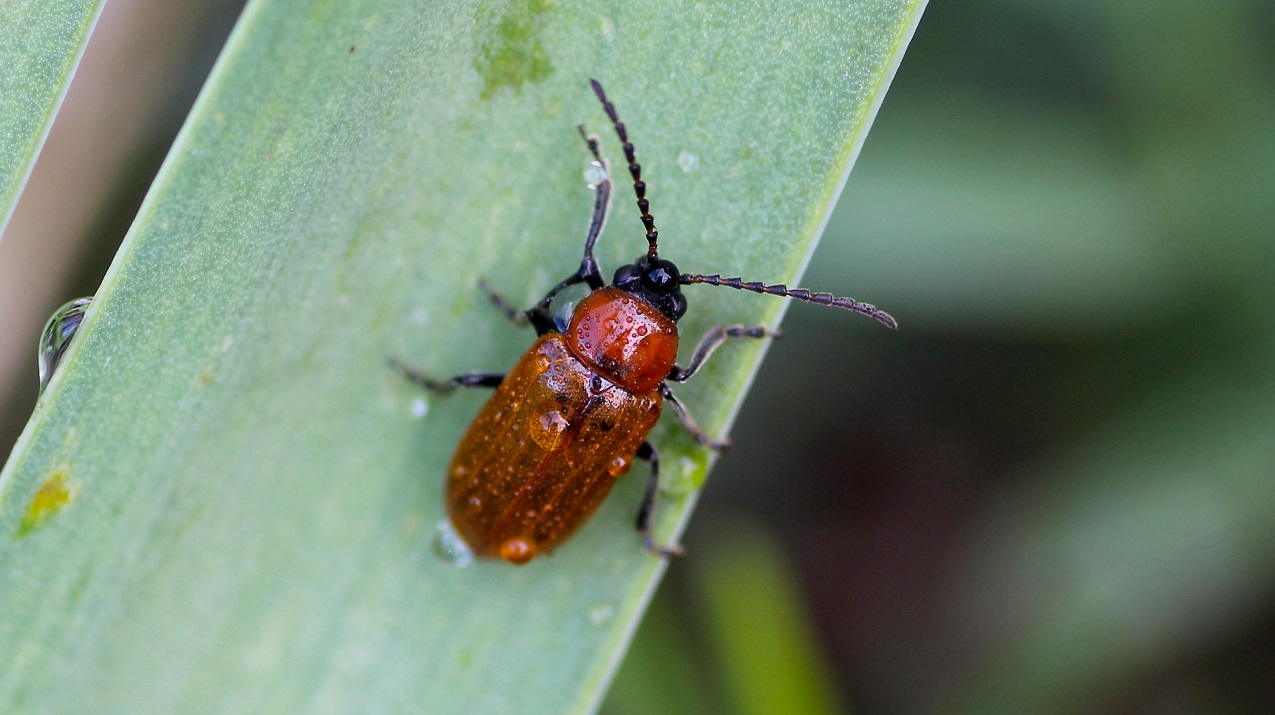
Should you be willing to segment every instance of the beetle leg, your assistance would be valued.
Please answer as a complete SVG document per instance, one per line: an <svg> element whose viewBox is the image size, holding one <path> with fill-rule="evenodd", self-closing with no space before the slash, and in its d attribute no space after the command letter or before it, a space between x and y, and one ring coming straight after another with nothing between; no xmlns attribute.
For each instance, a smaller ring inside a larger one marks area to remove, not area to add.
<svg viewBox="0 0 1275 715"><path fill-rule="evenodd" d="M586 133L582 124L577 129L594 159L602 168L603 178L595 187L595 204L586 238L584 253L578 275L594 291L607 285L601 274L599 265L593 255L593 249L606 224L611 204L612 192L609 161L602 156L600 149L600 140L598 136Z"/></svg>
<svg viewBox="0 0 1275 715"><path fill-rule="evenodd" d="M514 307L501 295L490 286L485 279L480 279L478 284L480 289L488 299L493 306L518 327L527 327L531 323L525 312Z"/></svg>
<svg viewBox="0 0 1275 715"><path fill-rule="evenodd" d="M612 186L609 161L602 156L597 135L587 134L582 124L577 129L594 159L602 168L603 179L593 187L595 194L595 203L588 230L582 259L578 269L551 289L535 306L525 312L526 318L536 329L539 335L556 331L550 306L551 302L561 291L580 283L586 283L592 291L605 287L606 282L602 275L600 267L593 253L594 247L604 228L609 214L612 196Z"/></svg>
<svg viewBox="0 0 1275 715"><path fill-rule="evenodd" d="M690 364L686 367L675 365L666 379L673 382L684 382L696 373L712 353L724 342L730 338L748 337L753 338L771 337L777 339L782 338L782 332L778 330L768 330L763 326L748 328L742 325L715 326L705 334L693 352Z"/></svg>
<svg viewBox="0 0 1275 715"><path fill-rule="evenodd" d="M432 393L439 394L447 394L459 387L496 387L500 385L505 375L497 373L479 372L462 373L442 382L434 379L423 374L415 367L403 363L392 357L387 359L391 368L401 373L405 378Z"/></svg>
<svg viewBox="0 0 1275 715"><path fill-rule="evenodd" d="M651 534L650 522L652 516L659 487L659 453L651 443L648 441L643 443L636 453L636 457L648 463L650 467L650 475L636 519L636 528L641 536L646 550L658 556L667 557L681 556L683 549L680 545L672 544L661 547L656 544Z"/></svg>
<svg viewBox="0 0 1275 715"><path fill-rule="evenodd" d="M729 438L718 441L709 438L691 415L685 406L666 383L661 383L659 390L661 394L672 407L681 425L699 444L720 454L728 450L732 443Z"/></svg>
<svg viewBox="0 0 1275 715"><path fill-rule="evenodd" d="M553 292L534 307L525 311L517 309L487 283L485 279L480 279L479 284L480 289L495 308L518 327L534 326L539 336L549 332L559 331L549 306L553 296L566 286L561 284L555 288Z"/></svg>

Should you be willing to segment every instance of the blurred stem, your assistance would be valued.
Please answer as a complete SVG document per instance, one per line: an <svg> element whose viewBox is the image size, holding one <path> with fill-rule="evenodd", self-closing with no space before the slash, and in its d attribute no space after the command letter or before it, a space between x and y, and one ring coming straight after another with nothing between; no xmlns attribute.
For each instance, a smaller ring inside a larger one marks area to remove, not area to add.
<svg viewBox="0 0 1275 715"><path fill-rule="evenodd" d="M705 545L698 548L696 562L700 568L695 577L704 606L711 643L723 670L726 689L737 713L761 715L784 713L792 715L836 713L846 711L836 692L830 670L821 653L814 627L804 602L795 570L780 544L756 522L739 519L710 525Z"/></svg>

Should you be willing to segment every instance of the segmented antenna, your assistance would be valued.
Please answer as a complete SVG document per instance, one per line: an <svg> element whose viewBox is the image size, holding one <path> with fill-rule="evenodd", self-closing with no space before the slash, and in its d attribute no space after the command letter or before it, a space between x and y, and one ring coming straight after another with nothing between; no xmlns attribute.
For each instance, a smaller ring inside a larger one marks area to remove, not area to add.
<svg viewBox="0 0 1275 715"><path fill-rule="evenodd" d="M867 316L893 329L897 327L897 321L887 313L870 304L859 302L847 297L837 297L829 293L812 291L800 288L790 289L783 285L766 285L760 282L747 282L739 278L723 278L719 275L681 274L680 281L681 285L702 284L727 287L762 294L793 298L806 302L849 310Z"/></svg>
<svg viewBox="0 0 1275 715"><path fill-rule="evenodd" d="M634 182L634 188L637 199L637 204L641 212L641 219L646 231L646 237L648 241L648 258L653 259L657 257L657 240L658 232L655 228L653 216L649 212L649 203L645 196L646 186L641 179L641 166L636 161L634 145L629 141L624 123L620 122L614 105L609 101L601 84L595 79L591 78L590 83L605 112L612 123L619 138L622 143L629 170Z"/></svg>

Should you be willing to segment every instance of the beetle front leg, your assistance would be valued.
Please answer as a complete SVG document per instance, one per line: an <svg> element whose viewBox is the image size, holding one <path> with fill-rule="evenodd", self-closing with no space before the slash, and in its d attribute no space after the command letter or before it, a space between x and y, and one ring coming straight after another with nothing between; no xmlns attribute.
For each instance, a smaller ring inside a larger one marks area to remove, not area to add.
<svg viewBox="0 0 1275 715"><path fill-rule="evenodd" d="M652 537L650 524L659 488L659 453L649 441L643 443L636 453L636 457L648 463L650 468L650 475L636 519L636 527L643 541L645 549L651 553L665 558L679 556L684 552L680 545L672 544L662 547L657 545Z"/></svg>
<svg viewBox="0 0 1275 715"><path fill-rule="evenodd" d="M494 388L499 386L504 378L502 373L477 372L463 373L443 381L438 381L423 374L416 368L401 362L392 357L387 359L389 366L400 373L407 379L428 391L435 394L447 394L453 391L458 387L487 387Z"/></svg>
<svg viewBox="0 0 1275 715"><path fill-rule="evenodd" d="M693 352L690 364L686 368L675 365L666 379L673 382L684 382L696 373L712 353L727 339L745 337L754 338L771 337L777 339L782 338L782 332L778 330L768 330L763 326L748 328L742 325L715 326L705 334Z"/></svg>
<svg viewBox="0 0 1275 715"><path fill-rule="evenodd" d="M480 289L494 307L511 322L520 327L526 327L532 323L525 312L513 306L484 279L480 279L478 284Z"/></svg>
<svg viewBox="0 0 1275 715"><path fill-rule="evenodd" d="M592 291L605 287L606 283L593 252L595 245L605 226L610 209L612 196L612 186L609 161L602 156L599 147L599 138L587 133L581 124L577 128L589 151L602 171L602 179L592 187L595 192L595 204L588 228L583 255L579 268L572 274L552 288L534 307L526 311L526 317L540 335L557 330L550 307L553 300L561 291L581 283L587 284Z"/></svg>
<svg viewBox="0 0 1275 715"><path fill-rule="evenodd" d="M665 383L661 383L659 389L660 393L671 406L682 427L701 445L721 454L728 450L732 443L729 438L718 441L711 439L707 435L690 414L686 407Z"/></svg>

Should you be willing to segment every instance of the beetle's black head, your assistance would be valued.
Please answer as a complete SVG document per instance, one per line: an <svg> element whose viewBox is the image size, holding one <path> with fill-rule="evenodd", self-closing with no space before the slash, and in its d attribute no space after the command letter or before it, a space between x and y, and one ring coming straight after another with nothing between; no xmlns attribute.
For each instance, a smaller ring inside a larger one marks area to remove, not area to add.
<svg viewBox="0 0 1275 715"><path fill-rule="evenodd" d="M681 318L686 312L687 302L681 292L680 273L672 262L647 255L643 255L632 264L621 266L614 275L613 286L633 294L654 306L659 311L675 321Z"/></svg>

